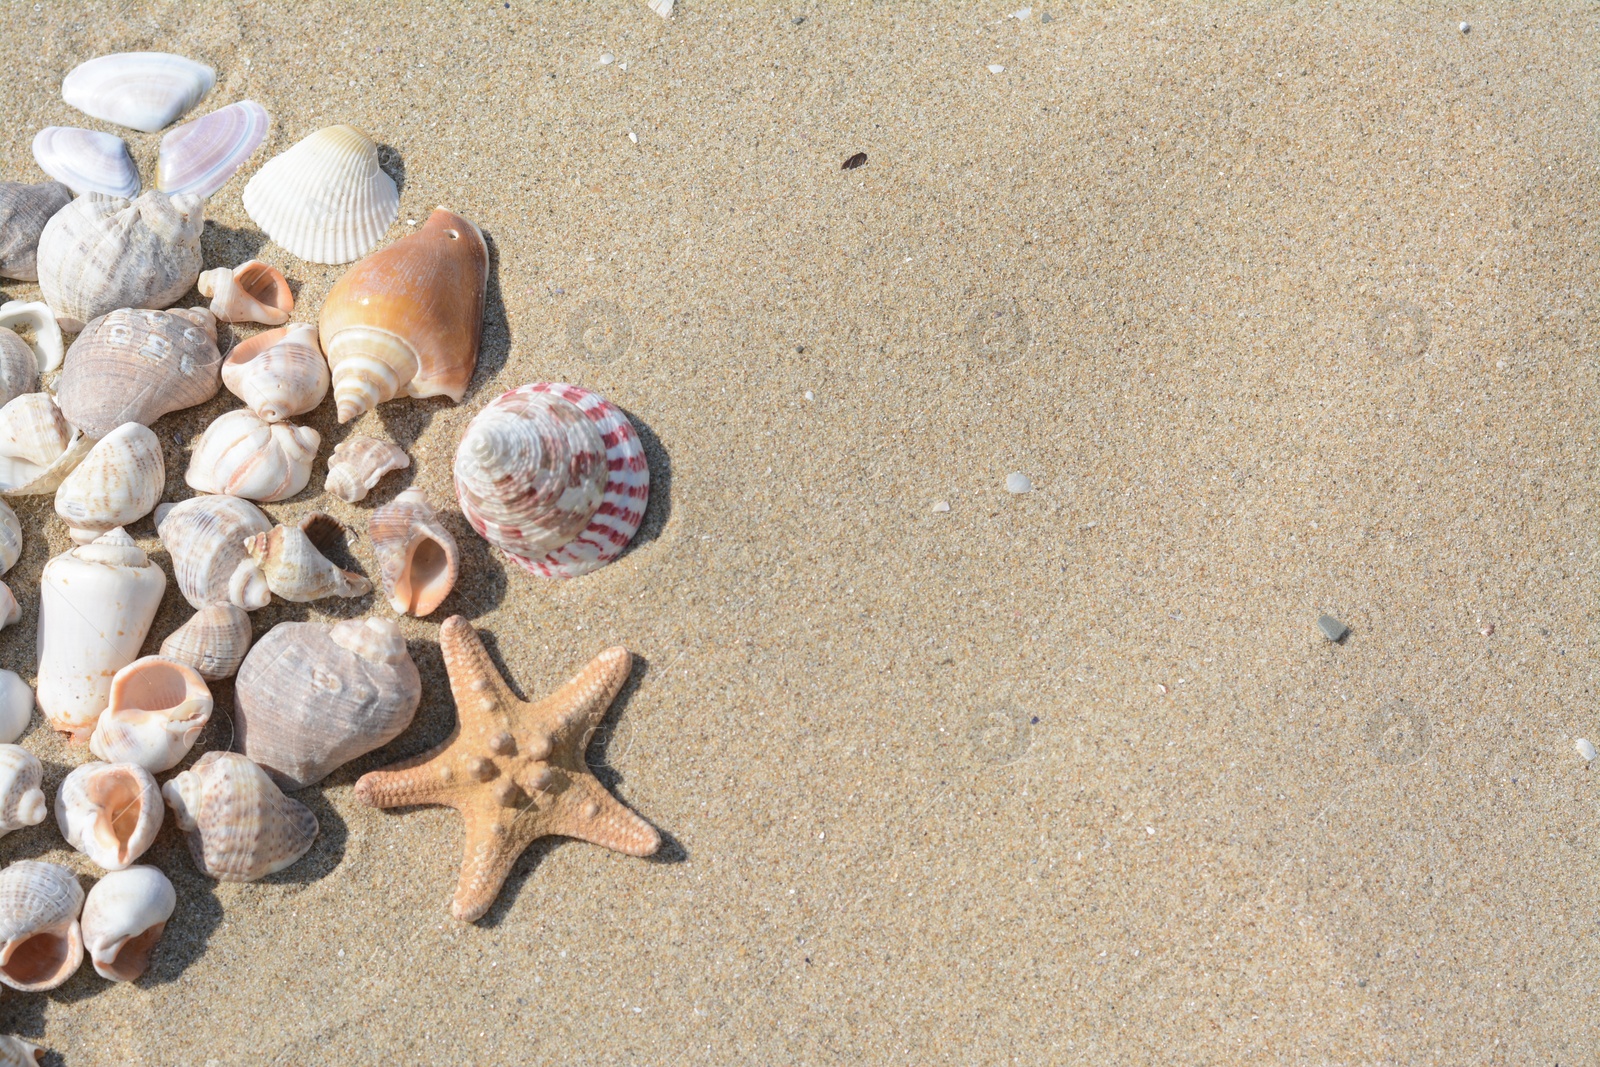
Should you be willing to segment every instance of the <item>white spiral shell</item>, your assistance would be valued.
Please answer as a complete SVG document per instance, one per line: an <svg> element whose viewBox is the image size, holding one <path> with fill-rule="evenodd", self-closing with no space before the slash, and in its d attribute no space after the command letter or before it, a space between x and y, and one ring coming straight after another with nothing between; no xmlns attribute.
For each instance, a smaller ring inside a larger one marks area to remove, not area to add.
<svg viewBox="0 0 1600 1067"><path fill-rule="evenodd" d="M13 863L0 872L0 983L27 992L50 990L64 983L82 963L83 944L78 920L85 894L72 870L58 864L26 860Z"/></svg>

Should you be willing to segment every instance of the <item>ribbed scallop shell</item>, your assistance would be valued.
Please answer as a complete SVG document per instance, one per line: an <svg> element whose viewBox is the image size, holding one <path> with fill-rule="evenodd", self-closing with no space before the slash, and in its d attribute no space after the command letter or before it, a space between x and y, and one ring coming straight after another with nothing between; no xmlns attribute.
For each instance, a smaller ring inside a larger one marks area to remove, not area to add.
<svg viewBox="0 0 1600 1067"><path fill-rule="evenodd" d="M50 394L40 392L21 395L0 408L0 492L9 495L36 495L54 492L92 447L94 440L81 434L69 425Z"/></svg>
<svg viewBox="0 0 1600 1067"><path fill-rule="evenodd" d="M258 260L251 260L235 268L218 268L202 272L197 279L196 286L201 294L211 299L209 308L218 319L229 322L253 322L276 326L287 322L294 305L291 289L283 274L277 268Z"/></svg>
<svg viewBox="0 0 1600 1067"><path fill-rule="evenodd" d="M25 860L13 863L0 872L0 982L27 993L52 989L66 981L82 962L83 946L78 919L85 895L73 871L59 864Z"/></svg>
<svg viewBox="0 0 1600 1067"><path fill-rule="evenodd" d="M222 377L226 387L263 420L273 423L314 410L326 396L330 381L328 367L318 345L316 326L297 322L289 327L266 331L235 346L223 364Z"/></svg>
<svg viewBox="0 0 1600 1067"><path fill-rule="evenodd" d="M121 308L165 308L177 301L195 282L202 264L200 237L204 223L204 199L188 193L169 198L165 193L151 189L132 201L96 193L82 195L55 214L46 225L38 243L37 262L41 292L64 330L75 333L96 318Z"/></svg>
<svg viewBox="0 0 1600 1067"><path fill-rule="evenodd" d="M625 415L595 392L562 383L532 383L507 392L482 410L467 428L456 453L454 468L457 496L464 515L476 531L531 572L546 577L570 578L590 572L618 557L638 529L648 502L649 471L639 438Z"/></svg>
<svg viewBox="0 0 1600 1067"><path fill-rule="evenodd" d="M310 848L318 830L317 818L303 805L285 795L259 766L243 755L214 751L205 753L192 767L167 782L162 791L181 829L187 832L191 854L201 872L220 881L253 881L289 866Z"/></svg>
<svg viewBox="0 0 1600 1067"><path fill-rule="evenodd" d="M49 219L72 200L71 189L57 181L30 183L0 181L0 277L29 281L37 280L36 254L39 238Z"/></svg>
<svg viewBox="0 0 1600 1067"><path fill-rule="evenodd" d="M253 412L241 409L224 413L210 424L195 446L184 480L199 492L234 495L264 502L283 500L296 495L306 486L321 438L317 430L284 422L268 423Z"/></svg>
<svg viewBox="0 0 1600 1067"><path fill-rule="evenodd" d="M261 144L268 132L269 120L266 110L253 101L245 100L225 107L167 132L162 138L158 160L158 188L171 194L190 193L208 197L225 185Z"/></svg>
<svg viewBox="0 0 1600 1067"><path fill-rule="evenodd" d="M204 607L163 641L160 651L162 657L191 668L207 681L219 681L233 676L249 649L252 638L252 625L248 615L242 608L230 603L212 603Z"/></svg>
<svg viewBox="0 0 1600 1067"><path fill-rule="evenodd" d="M378 146L360 130L346 124L319 129L261 167L246 186L242 201L249 216L278 244L300 259L321 263L345 263L360 258L380 241L398 214L399 196L394 180L380 168Z"/></svg>
<svg viewBox="0 0 1600 1067"><path fill-rule="evenodd" d="M68 350L57 388L57 401L68 422L93 438L103 438L123 423L134 422L148 426L165 414L204 403L219 391L221 356L217 348L215 317L205 308L162 311L123 308L91 321Z"/></svg>
<svg viewBox="0 0 1600 1067"><path fill-rule="evenodd" d="M395 611L420 617L433 612L450 592L456 581L458 566L458 550L454 537L442 524L420 489L407 489L390 503L373 511L369 523L369 533L386 596Z"/></svg>
<svg viewBox="0 0 1600 1067"><path fill-rule="evenodd" d="M106 710L101 714L89 743L92 754L111 763L133 763L154 774L173 768L189 753L212 714L213 698L203 679L192 667L158 656L145 656L118 671L112 681Z"/></svg>
<svg viewBox="0 0 1600 1067"><path fill-rule="evenodd" d="M38 759L21 746L0 743L0 835L42 822L47 812L46 798L41 788L43 769Z"/></svg>
<svg viewBox="0 0 1600 1067"><path fill-rule="evenodd" d="M95 970L101 977L115 981L131 981L143 974L148 967L151 955L176 907L176 893L169 879L153 866L137 865L104 875L88 892L80 922L83 940Z"/></svg>
<svg viewBox="0 0 1600 1067"><path fill-rule="evenodd" d="M69 186L74 194L97 193L113 197L130 199L138 194L140 187L139 175L123 139L112 134L76 128L51 126L40 130L32 142L32 151L38 167L51 177Z"/></svg>
<svg viewBox="0 0 1600 1067"><path fill-rule="evenodd" d="M55 512L72 528L74 540L84 544L113 528L128 525L150 512L158 502L166 481L162 447L153 430L131 421L120 426L100 440L55 491Z"/></svg>
<svg viewBox="0 0 1600 1067"><path fill-rule="evenodd" d="M336 445L329 461L325 490L347 503L353 503L364 499L386 473L410 467L410 459L402 448L396 444L365 436L353 436Z"/></svg>
<svg viewBox="0 0 1600 1067"><path fill-rule="evenodd" d="M9 670L0 670L0 742L13 743L25 733L31 720L35 704L33 691L19 675Z"/></svg>
<svg viewBox="0 0 1600 1067"><path fill-rule="evenodd" d="M208 604L227 602L250 612L270 603L270 594L263 575L243 545L247 537L273 529L273 522L251 502L238 497L223 495L194 497L176 504L162 504L156 510L157 532L169 554L179 590L192 606L203 610Z"/></svg>
<svg viewBox="0 0 1600 1067"><path fill-rule="evenodd" d="M80 64L67 75L62 84L62 98L66 103L98 119L150 133L161 130L196 104L215 85L215 72L211 67L171 53L135 52L104 55Z"/></svg>
<svg viewBox="0 0 1600 1067"><path fill-rule="evenodd" d="M288 601L305 603L331 596L357 597L371 592L371 582L360 574L340 569L320 551L319 544L336 537L344 529L334 518L321 513L311 513L297 526L278 525L269 532L257 534L246 540L245 547L262 571L272 592Z"/></svg>
<svg viewBox="0 0 1600 1067"><path fill-rule="evenodd" d="M37 372L44 373L55 370L61 365L65 351L61 331L48 305L41 301L28 301L14 300L0 304L0 326L10 330L18 326L27 326L34 331L34 339L30 346L37 362Z"/></svg>

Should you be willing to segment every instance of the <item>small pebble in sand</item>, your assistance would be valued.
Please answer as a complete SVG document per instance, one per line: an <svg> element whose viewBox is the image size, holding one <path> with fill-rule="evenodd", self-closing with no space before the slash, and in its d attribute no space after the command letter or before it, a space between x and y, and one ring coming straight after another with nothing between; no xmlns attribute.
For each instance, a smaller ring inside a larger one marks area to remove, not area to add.
<svg viewBox="0 0 1600 1067"><path fill-rule="evenodd" d="M936 513L946 513L950 511L950 506L948 502L941 501L934 504L931 510Z"/></svg>
<svg viewBox="0 0 1600 1067"><path fill-rule="evenodd" d="M1337 642L1343 639L1348 632L1348 627L1337 619L1327 614L1322 614L1318 617L1317 625L1323 636L1330 642Z"/></svg>
<svg viewBox="0 0 1600 1067"><path fill-rule="evenodd" d="M1579 738L1575 740L1575 748L1585 761L1594 761L1597 755L1597 751L1595 747L1591 742L1584 738Z"/></svg>
<svg viewBox="0 0 1600 1067"><path fill-rule="evenodd" d="M1007 18L1022 21L1029 19L1032 14L1032 8L1029 6L1020 9L1007 16Z"/></svg>
<svg viewBox="0 0 1600 1067"><path fill-rule="evenodd" d="M1459 26L1459 30L1462 34L1466 34L1470 33L1471 28L1469 23L1462 21Z"/></svg>
<svg viewBox="0 0 1600 1067"><path fill-rule="evenodd" d="M991 73L996 74L1002 73L1006 68L1001 64L995 63L988 64L988 69Z"/></svg>
<svg viewBox="0 0 1600 1067"><path fill-rule="evenodd" d="M615 56L610 52L605 52L600 55L599 61L600 65L608 65L615 61Z"/></svg>
<svg viewBox="0 0 1600 1067"><path fill-rule="evenodd" d="M1486 637L1492 635L1495 631L1495 625L1490 623L1480 629L1480 634Z"/></svg>
<svg viewBox="0 0 1600 1067"><path fill-rule="evenodd" d="M1013 472L1006 477L1005 486L1007 492L1016 495L1029 493L1033 487L1031 480L1027 475L1021 472Z"/></svg>
<svg viewBox="0 0 1600 1067"><path fill-rule="evenodd" d="M812 391L808 390L804 392L804 399L807 401L814 401L814 396Z"/></svg>
<svg viewBox="0 0 1600 1067"><path fill-rule="evenodd" d="M1042 12L1038 20L1042 23L1048 23L1053 21L1053 15L1048 12Z"/></svg>
<svg viewBox="0 0 1600 1067"><path fill-rule="evenodd" d="M636 133L630 130L627 135L631 143L636 144L638 143L638 138Z"/></svg>

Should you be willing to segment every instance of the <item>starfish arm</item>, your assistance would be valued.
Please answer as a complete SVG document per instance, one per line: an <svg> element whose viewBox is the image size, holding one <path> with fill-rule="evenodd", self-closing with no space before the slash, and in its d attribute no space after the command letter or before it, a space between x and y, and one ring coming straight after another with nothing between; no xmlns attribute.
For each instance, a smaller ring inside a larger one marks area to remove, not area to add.
<svg viewBox="0 0 1600 1067"><path fill-rule="evenodd" d="M630 676L632 656L627 649L619 646L604 650L558 690L539 703L539 710L554 709L552 742L559 751L570 744L581 760L589 736L602 720L615 697Z"/></svg>
<svg viewBox="0 0 1600 1067"><path fill-rule="evenodd" d="M531 824L524 821L505 827L496 821L499 813L485 815L475 808L463 811L465 818L465 835L463 857L456 891L451 907L454 918L473 923L485 914L493 903L520 854L532 840L544 835Z"/></svg>
<svg viewBox="0 0 1600 1067"><path fill-rule="evenodd" d="M632 856L647 856L656 853L662 840L656 829L611 794L592 775L584 774L572 777L570 788L563 791L556 805L543 818L545 832L572 837Z"/></svg>
<svg viewBox="0 0 1600 1067"><path fill-rule="evenodd" d="M497 669L477 633L464 617L457 615L446 620L440 631L440 644L459 720L464 727L469 715L491 702L513 707L520 703Z"/></svg>
<svg viewBox="0 0 1600 1067"><path fill-rule="evenodd" d="M452 804L450 795L454 792L433 764L449 747L449 741L429 751L362 775L355 785L356 796L371 806L385 808L422 804Z"/></svg>

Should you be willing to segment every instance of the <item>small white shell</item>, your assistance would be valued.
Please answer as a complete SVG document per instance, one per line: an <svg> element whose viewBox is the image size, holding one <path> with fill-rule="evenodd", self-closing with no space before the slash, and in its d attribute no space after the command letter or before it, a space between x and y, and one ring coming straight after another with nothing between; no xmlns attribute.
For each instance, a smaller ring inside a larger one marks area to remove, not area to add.
<svg viewBox="0 0 1600 1067"><path fill-rule="evenodd" d="M159 131L194 106L215 85L215 72L211 67L174 54L153 52L108 54L85 62L73 69L62 82L62 98L66 103L96 118L149 133Z"/></svg>
<svg viewBox="0 0 1600 1067"><path fill-rule="evenodd" d="M0 744L0 835L42 822L47 812L46 800L41 787L43 769L38 759L25 749L13 744Z"/></svg>
<svg viewBox="0 0 1600 1067"><path fill-rule="evenodd" d="M160 504L155 511L157 531L170 556L180 592L198 610L212 603L228 602L250 612L266 606L272 598L264 577L243 546L249 536L270 530L274 524L258 507L239 497L214 495L191 498L176 504Z"/></svg>
<svg viewBox="0 0 1600 1067"><path fill-rule="evenodd" d="M317 818L303 805L285 795L259 766L245 756L227 752L211 751L204 754L193 766L167 782L162 791L180 829L186 831L192 856L201 872L220 881L253 881L291 865L311 847L318 830Z"/></svg>
<svg viewBox="0 0 1600 1067"><path fill-rule="evenodd" d="M330 378L328 366L318 346L316 326L297 322L285 328L266 331L234 347L222 365L222 379L225 385L263 420L273 423L314 410L327 394Z"/></svg>
<svg viewBox="0 0 1600 1067"><path fill-rule="evenodd" d="M0 670L0 743L13 743L25 733L31 721L34 705L34 695L32 690L20 676L9 670Z"/></svg>
<svg viewBox="0 0 1600 1067"><path fill-rule="evenodd" d="M195 446L185 479L192 488L205 493L227 494L265 502L287 499L305 489L321 436L316 430L284 422L269 423L247 409L226 412L211 423Z"/></svg>
<svg viewBox="0 0 1600 1067"><path fill-rule="evenodd" d="M76 196L91 192L130 199L138 193L140 186L139 175L123 139L112 134L76 128L51 126L41 129L32 142L33 156L42 171L70 187Z"/></svg>
<svg viewBox="0 0 1600 1067"><path fill-rule="evenodd" d="M395 182L380 168L378 146L355 126L341 125L318 130L263 165L246 186L242 201L249 216L278 244L300 259L321 263L345 263L358 259L377 244L398 215L399 197Z"/></svg>
<svg viewBox="0 0 1600 1067"><path fill-rule="evenodd" d="M253 154L265 138L269 124L267 112L256 102L245 100L225 107L170 131L163 136L158 159L158 187L170 193L187 192L209 197L224 185Z"/></svg>
<svg viewBox="0 0 1600 1067"><path fill-rule="evenodd" d="M56 819L65 840L108 871L125 869L149 848L160 828L164 811L158 787L150 772L134 763L108 763L95 761L80 765L63 780L56 797Z"/></svg>
<svg viewBox="0 0 1600 1067"><path fill-rule="evenodd" d="M0 982L24 992L45 991L61 985L76 971L82 960L83 947L78 918L85 895L73 872L60 864L24 860L13 863L0 873Z"/></svg>
<svg viewBox="0 0 1600 1067"><path fill-rule="evenodd" d="M41 301L12 300L0 305L0 327L12 329L19 325L29 326L36 337L30 346L36 358L38 373L47 373L60 367L64 359L65 349L61 330L49 305Z"/></svg>
<svg viewBox="0 0 1600 1067"><path fill-rule="evenodd" d="M410 467L410 459L402 448L396 444L365 436L353 436L334 447L324 489L347 503L354 503L364 498L388 472Z"/></svg>
<svg viewBox="0 0 1600 1067"><path fill-rule="evenodd" d="M230 322L253 322L275 326L287 322L294 305L292 292L287 281L277 268L258 260L251 260L232 269L223 267L201 272L195 284L199 292L210 299L209 309L220 320ZM315 332L312 326L311 345L316 346Z"/></svg>
<svg viewBox="0 0 1600 1067"><path fill-rule="evenodd" d="M22 535L19 521L14 511L4 500L0 500L0 574L4 574L12 568L20 557L22 545Z"/></svg>
<svg viewBox="0 0 1600 1067"><path fill-rule="evenodd" d="M54 492L92 447L94 441L70 426L51 394L40 392L19 396L0 408L0 492L9 495L36 495Z"/></svg>
<svg viewBox="0 0 1600 1067"><path fill-rule="evenodd" d="M88 543L107 531L130 524L149 513L159 501L166 479L162 448L154 432L137 422L123 423L98 442L55 491L55 511L72 529L73 539L80 544Z"/></svg>
<svg viewBox="0 0 1600 1067"><path fill-rule="evenodd" d="M160 652L162 657L192 668L206 681L218 681L234 676L252 642L252 624L244 609L231 603L220 602L206 605L163 641Z"/></svg>
<svg viewBox="0 0 1600 1067"><path fill-rule="evenodd" d="M138 865L104 875L88 892L81 918L81 933L95 970L101 977L114 981L133 981L148 968L150 957L176 907L176 893L171 883L161 871L151 866Z"/></svg>
<svg viewBox="0 0 1600 1067"><path fill-rule="evenodd" d="M21 1037L10 1035L0 1036L0 1067L39 1067L48 1051L44 1046L35 1044Z"/></svg>
<svg viewBox="0 0 1600 1067"><path fill-rule="evenodd" d="M212 714L213 698L203 679L193 668L158 656L146 656L119 670L112 679L108 708L101 714L90 741L91 753L110 763L134 763L155 774L176 766L189 753Z"/></svg>

